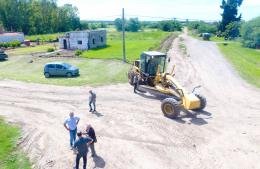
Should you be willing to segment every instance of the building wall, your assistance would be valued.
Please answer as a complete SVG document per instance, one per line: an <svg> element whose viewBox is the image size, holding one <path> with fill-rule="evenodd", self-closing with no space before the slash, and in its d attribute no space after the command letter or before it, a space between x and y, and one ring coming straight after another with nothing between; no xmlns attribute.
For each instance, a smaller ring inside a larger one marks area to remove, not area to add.
<svg viewBox="0 0 260 169"><path fill-rule="evenodd" d="M59 38L60 48L64 49L65 48L64 43L68 44L67 45L67 49L78 50L76 49L83 50L87 50L88 48L88 32L83 32L84 31L80 32L74 32L66 33L65 37Z"/></svg>
<svg viewBox="0 0 260 169"><path fill-rule="evenodd" d="M65 49L65 46L67 46L67 49L78 50L76 49L82 50L86 50L99 47L102 47L106 45L106 31L102 31L83 31L73 32L65 33L67 34L63 37L59 38L60 47L61 49Z"/></svg>
<svg viewBox="0 0 260 169"><path fill-rule="evenodd" d="M20 33L22 34L14 35L10 35L0 34L0 43L7 42L20 41L21 43L24 42L24 34Z"/></svg>
<svg viewBox="0 0 260 169"><path fill-rule="evenodd" d="M106 46L106 40L107 42L106 35L106 31L104 30L100 30L98 31L91 31L89 34L89 47L90 49L99 47L103 47Z"/></svg>

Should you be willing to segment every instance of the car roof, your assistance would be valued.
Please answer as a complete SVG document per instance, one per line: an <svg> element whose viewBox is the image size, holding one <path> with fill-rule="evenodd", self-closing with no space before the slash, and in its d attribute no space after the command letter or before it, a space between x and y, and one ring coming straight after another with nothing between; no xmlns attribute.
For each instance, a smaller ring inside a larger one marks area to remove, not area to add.
<svg viewBox="0 0 260 169"><path fill-rule="evenodd" d="M166 56L166 54L161 52L155 51L145 51L147 52L143 52L143 54L151 56Z"/></svg>
<svg viewBox="0 0 260 169"><path fill-rule="evenodd" d="M68 64L64 62L49 62L51 63L47 63L46 65L55 64L63 65L64 64Z"/></svg>

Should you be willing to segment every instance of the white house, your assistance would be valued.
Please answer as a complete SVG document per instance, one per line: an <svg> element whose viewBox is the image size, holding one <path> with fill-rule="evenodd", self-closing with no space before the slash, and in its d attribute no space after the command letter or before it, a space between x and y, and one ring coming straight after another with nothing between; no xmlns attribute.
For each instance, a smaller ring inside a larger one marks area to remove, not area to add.
<svg viewBox="0 0 260 169"><path fill-rule="evenodd" d="M59 38L59 42L61 50L62 49L83 50L87 50L95 48L102 47L106 45L106 31L104 30L94 30L90 31L79 31L69 32L65 34L65 36Z"/></svg>
<svg viewBox="0 0 260 169"><path fill-rule="evenodd" d="M0 43L8 42L19 41L22 43L24 42L24 34L19 32L0 32Z"/></svg>

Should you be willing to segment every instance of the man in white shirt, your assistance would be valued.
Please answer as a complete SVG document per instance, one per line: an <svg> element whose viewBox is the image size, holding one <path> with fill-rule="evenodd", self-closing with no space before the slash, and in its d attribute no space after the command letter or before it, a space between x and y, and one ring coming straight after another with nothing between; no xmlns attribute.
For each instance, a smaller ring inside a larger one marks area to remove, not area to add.
<svg viewBox="0 0 260 169"><path fill-rule="evenodd" d="M74 117L74 113L72 112L69 114L70 118L69 117L66 121L65 119L64 126L70 133L70 145L72 148L74 144L76 139L77 127L78 124L80 119L79 117Z"/></svg>

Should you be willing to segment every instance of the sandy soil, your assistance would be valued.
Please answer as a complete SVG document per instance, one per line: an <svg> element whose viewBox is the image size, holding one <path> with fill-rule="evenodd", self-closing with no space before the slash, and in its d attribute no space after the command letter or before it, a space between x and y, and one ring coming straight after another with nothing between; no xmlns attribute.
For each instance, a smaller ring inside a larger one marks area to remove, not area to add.
<svg viewBox="0 0 260 169"><path fill-rule="evenodd" d="M94 89L97 94L97 101L98 113L94 114L88 112L88 93L89 87L63 87L47 85L31 84L6 80L0 82L0 115L5 116L7 120L21 126L23 130L20 146L27 153L34 164L34 168L47 169L51 168L60 169L71 169L74 161L74 156L69 148L69 135L63 126L63 122L70 111L75 111L77 116L81 118L79 128L83 130L87 123L91 123L96 130L98 137L96 148L99 158L88 157L88 168L129 169L174 169L179 168L210 169L251 169L260 167L260 92L243 81L221 55L214 43L210 42L199 41L183 35L189 57L181 55L178 49L178 38L173 44L173 48L168 52L171 59L170 67L176 63L176 77L183 85L189 89L199 84L203 86L199 92L207 97L208 105L204 111L199 113L190 112L182 113L180 119L172 120L163 116L160 109L160 101L148 95L137 95L132 92L132 86L125 84L99 87Z"/></svg>

